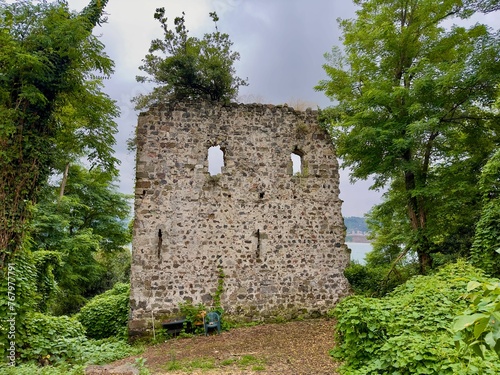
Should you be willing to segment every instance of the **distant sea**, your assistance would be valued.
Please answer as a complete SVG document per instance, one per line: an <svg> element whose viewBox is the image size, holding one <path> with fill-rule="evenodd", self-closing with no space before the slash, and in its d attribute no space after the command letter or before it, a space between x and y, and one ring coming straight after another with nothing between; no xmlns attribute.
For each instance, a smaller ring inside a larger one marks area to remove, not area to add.
<svg viewBox="0 0 500 375"><path fill-rule="evenodd" d="M372 246L371 243L362 243L346 242L346 244L351 250L351 260L355 260L359 262L361 264L365 264L365 262L364 258L366 254L367 253L372 250Z"/></svg>

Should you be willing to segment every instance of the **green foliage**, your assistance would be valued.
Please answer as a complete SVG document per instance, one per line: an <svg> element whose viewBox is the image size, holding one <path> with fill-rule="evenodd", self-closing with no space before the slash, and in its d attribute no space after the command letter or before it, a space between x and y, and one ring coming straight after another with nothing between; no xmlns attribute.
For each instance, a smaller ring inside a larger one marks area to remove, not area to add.
<svg viewBox="0 0 500 375"><path fill-rule="evenodd" d="M208 312L207 308L204 304L200 303L196 305L193 305L192 302L187 301L179 304L179 308L181 315L185 318L184 329L190 327L194 329L195 333L200 333L204 331L203 322L203 316Z"/></svg>
<svg viewBox="0 0 500 375"><path fill-rule="evenodd" d="M146 359L145 359L141 357L135 359L135 365L139 370L139 375L149 375L151 374L149 370L147 368L145 364L146 364Z"/></svg>
<svg viewBox="0 0 500 375"><path fill-rule="evenodd" d="M224 291L224 280L226 276L221 265L219 266L217 276L217 288L213 297L212 296L213 304L213 309L209 309L202 303L195 305L190 301L187 301L179 304L179 310L181 315L185 318L184 329L189 328L194 329L194 333L201 333L204 329L202 324L203 322L203 317L210 311L215 311L222 317L224 310L221 304L221 297ZM230 326L229 322L221 319L221 329L228 330Z"/></svg>
<svg viewBox="0 0 500 375"><path fill-rule="evenodd" d="M30 313L25 322L25 336L23 341L17 342L19 357L22 362L35 362L41 364L53 364L65 362L72 363L79 357L80 351L80 346L86 341L84 328L76 319L65 316L57 317L49 316L38 313Z"/></svg>
<svg viewBox="0 0 500 375"><path fill-rule="evenodd" d="M137 96L135 100L138 108L146 108L162 100L204 99L227 102L236 97L240 86L247 85L246 81L236 76L234 64L240 57L238 53L231 50L232 44L227 34L219 32L215 25L215 32L204 35L202 39L189 36L185 24L184 14L174 19L175 28L173 30L168 27L164 8L158 8L155 13L154 18L159 21L164 32L164 40L156 39L151 42L149 52L143 60L143 65L138 68L147 73L148 77L142 76L137 77L138 82L151 82L158 85L150 94ZM213 11L210 15L215 24L218 20L217 14Z"/></svg>
<svg viewBox="0 0 500 375"><path fill-rule="evenodd" d="M142 353L143 348L138 346L137 347L131 346L125 341L113 337L108 339L96 340L86 340L81 346L81 361L82 363L99 365L109 363L125 357Z"/></svg>
<svg viewBox="0 0 500 375"><path fill-rule="evenodd" d="M486 201L483 207L480 219L477 223L475 236L473 245L471 249L471 262L484 270L489 274L496 277L500 276L500 255L496 250L500 249L500 197L492 200Z"/></svg>
<svg viewBox="0 0 500 375"><path fill-rule="evenodd" d="M28 251L18 253L4 269L0 269L0 291L2 298L0 298L0 358L5 359L11 341L22 343L27 337L25 321L28 313L36 307L36 288L35 281L37 276L37 272L29 253ZM12 332L10 320L14 319L13 325L16 332Z"/></svg>
<svg viewBox="0 0 500 375"><path fill-rule="evenodd" d="M63 364L59 366L55 367L52 366L40 367L34 364L24 364L14 367L10 367L0 365L0 375L31 375L35 374L40 375L84 375L85 365L71 365Z"/></svg>
<svg viewBox="0 0 500 375"><path fill-rule="evenodd" d="M47 182L49 174L71 160L86 156L92 165L99 165L115 174L118 160L112 156L116 126L113 118L119 113L116 104L102 92L102 79L112 74L113 64L104 52L104 46L91 32L98 23L108 0L92 0L81 14L70 12L65 1L47 2L16 1L12 4L1 1L0 6L0 64L2 73L0 83L0 177L2 188L0 192L0 268L4 267L15 252L21 250L31 207L38 199L41 187Z"/></svg>
<svg viewBox="0 0 500 375"><path fill-rule="evenodd" d="M80 336L72 337L70 332L60 327L61 318L66 319L61 322L75 326L75 320L65 317L53 317L37 314L36 323L48 322L49 332L40 331L35 338L39 344L45 345L44 353L55 353L42 355L31 352L29 348L24 351L25 358L19 358L16 362L17 367L11 367L0 363L0 375L36 374L59 375L73 374L83 375L85 366L92 364L99 365L109 363L133 355L138 355L144 350L140 347L133 347L126 342L115 339L97 340L89 340L82 336L78 329L73 333ZM55 337L55 341L51 344L50 339L54 335L50 332L55 328L60 332L67 335L63 338ZM25 363L26 358L31 360Z"/></svg>
<svg viewBox="0 0 500 375"><path fill-rule="evenodd" d="M353 260L344 271L344 275L348 280L352 288L357 295L362 295L374 297L379 297L388 293L398 286L402 284L418 273L418 268L413 264L401 265L397 265L391 270L391 262L384 265L374 265L369 260L366 265L361 265Z"/></svg>
<svg viewBox="0 0 500 375"><path fill-rule="evenodd" d="M43 375L83 375L85 367L91 364L99 365L109 363L123 358L128 356L140 354L143 350L141 347L132 347L124 341L114 339L100 340L88 340L84 338L80 339L77 343L69 336L64 339L54 343L54 348L47 346L48 353L65 351L67 357L67 351L71 351L74 357L68 358L68 362L56 361L53 355L44 355L38 363L25 363L18 360L16 367L5 366L0 363L0 375L30 375L34 374ZM45 317L41 321L49 321L53 319L59 320L62 317ZM141 374L148 374L147 370L138 365ZM57 343L68 345L68 348L64 349ZM47 340L42 340L42 343L48 345ZM53 323L49 323L49 327L53 326ZM74 320L71 320L71 324L74 324ZM40 368L40 364L45 365Z"/></svg>
<svg viewBox="0 0 500 375"><path fill-rule="evenodd" d="M372 244L372 250L365 257L366 265L361 265L355 262L351 262L345 270L344 274L349 281L354 291L358 294L369 296L382 296L394 289L398 285L402 284L419 272L418 263L414 258L412 253L405 253L404 244L409 234L402 227L390 225L397 216L397 212L398 208L386 201L385 204L381 204L374 207L367 216L367 224L371 233L376 233L376 237Z"/></svg>
<svg viewBox="0 0 500 375"><path fill-rule="evenodd" d="M432 276L416 276L394 290L385 297L380 299L355 296L347 298L337 305L332 314L338 320L336 336L338 345L331 353L338 359L344 361L341 372L347 374L466 374L494 374L500 372L500 364L490 355L481 360L464 356L456 349L450 330L454 317L462 312L466 306L465 302L461 297L471 279L486 281L479 270L461 261L455 264L447 265Z"/></svg>
<svg viewBox="0 0 500 375"><path fill-rule="evenodd" d="M218 279L217 288L213 297L213 302L215 310L221 315L222 315L224 311L221 304L221 298L224 291L224 280L226 276L221 265L218 268Z"/></svg>
<svg viewBox="0 0 500 375"><path fill-rule="evenodd" d="M483 204L481 215L477 223L473 245L471 249L471 260L473 264L481 268L491 275L498 277L500 276L500 254L497 249L500 249L500 151L497 150L483 168L479 185L482 196Z"/></svg>
<svg viewBox="0 0 500 375"><path fill-rule="evenodd" d="M37 266L40 273L39 282L39 291L42 295L42 311L48 310L58 315L74 313L90 298L112 287L114 283L128 281L130 258L130 251L125 247L131 239L128 223L130 208L127 196L118 192L112 175L98 168L88 170L76 164L69 168L63 196L59 197L60 187L58 181L44 189L44 196L35 208L31 228L32 246L35 257L42 257L38 254L58 254L59 261ZM57 290L47 287L48 278L57 283Z"/></svg>
<svg viewBox="0 0 500 375"><path fill-rule="evenodd" d="M39 298L37 310L41 312L47 312L49 304L52 302L57 290L57 285L54 274L54 270L57 270L62 265L61 252L41 250L33 253L33 261L36 268L37 277L36 280L37 293Z"/></svg>
<svg viewBox="0 0 500 375"><path fill-rule="evenodd" d="M37 293L44 294L36 289L41 285L51 286L50 279L46 284L38 282L40 277L46 271L38 272L35 266L35 256L31 257L29 251L24 251L17 254L10 266L5 268L5 277L0 277L0 291L6 298L0 298L0 354L4 362L11 341L15 341L15 345L17 354L16 363L21 364L29 362L39 365L52 365L63 366L59 369L45 368L41 373L54 374L79 373L82 369L80 365L86 363L104 363L138 352L125 343L116 340L98 341L88 340L85 335L85 330L82 324L75 319L66 316L56 317L32 311L40 304L41 299ZM127 295L126 302L128 304L128 285L118 284L109 294ZM52 258L53 254L41 252L38 260L48 264L58 257ZM128 313L128 305L124 312L120 310L125 317L122 332L125 330ZM0 374L7 374L11 373L9 368L4 368L0 363ZM26 366L19 368L19 373L26 373L33 367ZM10 321L13 317L15 330L11 330ZM113 316L113 323L121 317Z"/></svg>
<svg viewBox="0 0 500 375"><path fill-rule="evenodd" d="M467 293L466 297L470 302L469 307L460 315L455 318L453 329L455 333L455 340L458 346L461 342L465 344L465 352L470 349L477 355L484 359L487 350L494 351L500 358L500 281L492 281L486 282L470 281L467 286Z"/></svg>
<svg viewBox="0 0 500 375"><path fill-rule="evenodd" d="M433 0L399 1L367 0L354 2L359 6L356 19L339 21L345 46L342 51L339 47L326 55L327 63L323 66L330 79L319 82L318 88L337 104L323 112L323 117L345 166L352 169L351 179L374 179L373 188L389 187L385 205L396 207L396 211L385 209L375 216L388 232L387 225L408 234L403 240L418 256L422 273L432 267L432 254L468 250L480 208L477 184L480 169L500 142L500 113L494 109L500 75L500 35L479 23L469 27L449 26L454 17L470 18L475 12L486 10L475 1L444 0L437 3ZM460 241L459 248L453 245Z"/></svg>
<svg viewBox="0 0 500 375"><path fill-rule="evenodd" d="M251 371L261 371L265 370L265 360L259 359L252 355L244 355L240 357L234 357L220 361L213 358L207 357L198 358L191 360L180 361L176 359L174 354L172 354L172 359L163 366L164 371L175 371L192 372L198 369L205 370L209 370L227 367L230 366L236 366L242 370L251 367Z"/></svg>
<svg viewBox="0 0 500 375"><path fill-rule="evenodd" d="M111 336L118 337L126 337L129 308L130 285L121 283L118 283L111 289L102 294L95 297L82 308L77 316L78 319L85 328L88 337L98 339L106 338Z"/></svg>

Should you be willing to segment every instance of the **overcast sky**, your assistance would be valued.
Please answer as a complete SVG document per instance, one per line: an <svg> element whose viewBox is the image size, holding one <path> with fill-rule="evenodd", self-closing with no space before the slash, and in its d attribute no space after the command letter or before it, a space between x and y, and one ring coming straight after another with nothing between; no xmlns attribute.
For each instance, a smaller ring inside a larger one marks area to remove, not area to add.
<svg viewBox="0 0 500 375"><path fill-rule="evenodd" d="M117 121L120 130L117 136L116 156L121 160L120 190L132 194L134 182L134 156L126 152L126 141L133 133L138 117L130 101L136 94L147 92L147 87L134 81L136 76L141 74L138 68L149 47L151 40L162 36L160 25L153 17L156 8L165 6L167 17L171 20L185 12L186 23L191 35L201 37L204 32L213 32L213 24L208 13L215 10L219 17L218 27L220 31L228 33L234 43L233 50L240 52L241 58L236 67L238 76L248 78L249 86L239 90L243 98L258 98L261 102L273 104L291 103L298 100L310 103L313 108L317 106L324 108L331 103L322 93L315 92L313 88L320 80L326 78L322 65L324 61L323 54L329 51L333 45L340 45L337 18L353 18L355 8L350 0L134 0L110 0L106 9L109 22L96 30L95 34L101 34L108 54L115 62L115 74L106 83L106 91L121 107L121 116ZM349 183L348 173L341 172L341 197L344 201L343 216L363 216L372 206L380 201L381 194L370 190L368 182ZM71 9L81 10L89 0L67 0Z"/></svg>

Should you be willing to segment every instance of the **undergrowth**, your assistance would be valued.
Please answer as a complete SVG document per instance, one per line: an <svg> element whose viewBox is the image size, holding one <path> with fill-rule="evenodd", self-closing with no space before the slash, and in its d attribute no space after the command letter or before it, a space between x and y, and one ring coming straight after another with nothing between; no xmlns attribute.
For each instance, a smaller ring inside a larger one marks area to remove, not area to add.
<svg viewBox="0 0 500 375"><path fill-rule="evenodd" d="M359 296L348 297L336 306L331 314L338 320L336 336L338 345L331 353L335 358L345 363L340 369L341 373L352 375L385 374L442 374L459 375L496 374L500 373L500 363L497 356L492 352L487 352L483 359L471 353L465 353L456 348L451 328L455 317L466 309L467 303L463 296L470 280L484 282L488 280L479 270L463 262L446 266L432 276L418 276L411 279L383 298L371 298Z"/></svg>
<svg viewBox="0 0 500 375"><path fill-rule="evenodd" d="M124 341L115 339L93 340L82 339L78 341L61 339L60 344L60 348L64 353L71 352L72 358L62 357L60 352L55 352L56 347L52 348L52 355L43 353L38 357L31 357L24 362L15 367L11 367L4 364L0 364L0 375L61 375L65 374L74 375L83 374L85 367L92 364L97 365L106 364L125 357L133 355L137 355L143 352L143 348L138 346L132 346Z"/></svg>
<svg viewBox="0 0 500 375"><path fill-rule="evenodd" d="M189 360L180 361L176 359L174 355L171 352L171 360L161 367L167 372L174 371L178 371L191 372L197 370L209 370L228 367L230 366L237 367L242 370L250 368L253 371L261 371L265 370L265 361L252 355L244 355L240 357L234 357L226 359L220 361L210 357L205 357Z"/></svg>

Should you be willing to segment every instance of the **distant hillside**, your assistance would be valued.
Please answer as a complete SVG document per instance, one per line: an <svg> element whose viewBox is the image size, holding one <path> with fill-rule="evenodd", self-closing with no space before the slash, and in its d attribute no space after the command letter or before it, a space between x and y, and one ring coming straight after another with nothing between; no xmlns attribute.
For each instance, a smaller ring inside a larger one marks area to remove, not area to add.
<svg viewBox="0 0 500 375"><path fill-rule="evenodd" d="M360 233L364 234L368 232L368 228L365 219L361 217L345 217L344 220L345 225L347 229L347 234L356 233Z"/></svg>
<svg viewBox="0 0 500 375"><path fill-rule="evenodd" d="M365 219L361 217L345 217L344 221L346 228L346 242L362 243L366 243L370 242L366 237L368 234L368 228Z"/></svg>

